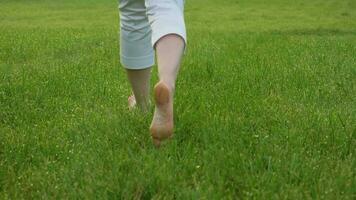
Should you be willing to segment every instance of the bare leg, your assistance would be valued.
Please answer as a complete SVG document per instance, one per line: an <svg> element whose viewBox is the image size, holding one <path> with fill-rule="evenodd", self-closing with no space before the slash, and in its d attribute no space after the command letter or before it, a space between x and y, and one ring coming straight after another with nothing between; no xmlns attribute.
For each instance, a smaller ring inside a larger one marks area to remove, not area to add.
<svg viewBox="0 0 356 200"><path fill-rule="evenodd" d="M151 68L146 68L148 69L136 70L131 70L127 69L127 74L129 81L131 85L134 96L130 96L128 99L129 103L129 107L131 107L135 106L135 101L137 105L142 111L147 112L149 109L149 98L150 86Z"/></svg>
<svg viewBox="0 0 356 200"><path fill-rule="evenodd" d="M157 55L158 69L160 81L155 86L154 92L155 102L156 105L153 119L150 129L154 144L159 148L161 141L171 137L173 134L173 129L174 125L173 120L173 100L176 80L181 60L184 50L184 40L179 36L175 34L170 34L161 38L156 44L156 51Z"/></svg>

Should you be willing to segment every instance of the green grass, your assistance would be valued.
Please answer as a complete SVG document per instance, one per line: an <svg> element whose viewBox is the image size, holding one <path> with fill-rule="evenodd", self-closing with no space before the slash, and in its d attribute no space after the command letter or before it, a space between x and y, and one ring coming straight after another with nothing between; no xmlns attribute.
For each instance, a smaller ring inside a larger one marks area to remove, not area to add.
<svg viewBox="0 0 356 200"><path fill-rule="evenodd" d="M0 199L60 198L191 199L356 199L356 189L356 1L352 0L223 0L187 0L186 19L188 31L188 49L178 80L175 107L175 138L158 151L152 146L148 130L152 114L130 113L126 107L130 91L124 71L119 63L117 2L105 0L98 1L0 0ZM156 68L152 84L157 81Z"/></svg>

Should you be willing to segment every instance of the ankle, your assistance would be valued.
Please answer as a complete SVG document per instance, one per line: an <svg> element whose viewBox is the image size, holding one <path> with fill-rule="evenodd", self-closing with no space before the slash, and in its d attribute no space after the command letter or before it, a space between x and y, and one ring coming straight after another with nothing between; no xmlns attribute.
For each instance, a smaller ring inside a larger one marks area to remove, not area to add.
<svg viewBox="0 0 356 200"><path fill-rule="evenodd" d="M168 90L172 93L174 93L175 89L175 84L169 81L162 80L158 81L161 82L165 84L168 88Z"/></svg>
<svg viewBox="0 0 356 200"><path fill-rule="evenodd" d="M149 103L140 103L142 104L138 104L138 107L142 112L147 113L149 111L149 107L150 107Z"/></svg>
<svg viewBox="0 0 356 200"><path fill-rule="evenodd" d="M141 95L137 96L134 95L135 103L138 108L143 112L147 112L149 111L150 103L149 97L145 95L146 96Z"/></svg>

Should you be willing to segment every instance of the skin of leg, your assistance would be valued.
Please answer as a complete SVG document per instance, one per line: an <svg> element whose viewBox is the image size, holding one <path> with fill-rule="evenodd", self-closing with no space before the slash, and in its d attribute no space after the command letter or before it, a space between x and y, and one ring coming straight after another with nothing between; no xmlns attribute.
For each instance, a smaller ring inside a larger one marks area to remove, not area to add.
<svg viewBox="0 0 356 200"><path fill-rule="evenodd" d="M130 109L137 107L144 111L148 111L150 84L150 78L151 70L150 66L154 66L154 50L152 46L152 40L151 29L146 12L145 0L119 0L120 28L120 61L126 70L129 81L131 85L133 94L128 98L129 108Z"/></svg>
<svg viewBox="0 0 356 200"><path fill-rule="evenodd" d="M183 56L185 43L183 39L179 36L175 34L170 34L163 37L157 41L156 46L156 50L158 67L158 71L160 80L168 85L168 87L174 91L175 87L175 84L182 57Z"/></svg>
<svg viewBox="0 0 356 200"><path fill-rule="evenodd" d="M129 82L130 82L134 96L136 100L137 105L143 112L147 112L149 109L150 90L150 86L151 68L145 68L147 69L134 70L126 69L127 74Z"/></svg>
<svg viewBox="0 0 356 200"><path fill-rule="evenodd" d="M156 85L154 90L155 100L155 109L154 116L152 121L150 130L155 146L159 147L162 140L164 140L171 137L173 133L173 100L176 80L184 50L185 43L183 39L179 36L175 34L170 34L161 38L156 44L156 50L159 76L160 80Z"/></svg>

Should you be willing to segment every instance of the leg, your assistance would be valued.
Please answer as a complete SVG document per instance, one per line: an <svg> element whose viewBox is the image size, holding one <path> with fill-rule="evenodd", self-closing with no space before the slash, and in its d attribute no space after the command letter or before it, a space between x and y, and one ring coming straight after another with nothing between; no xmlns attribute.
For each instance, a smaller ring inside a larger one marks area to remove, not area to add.
<svg viewBox="0 0 356 200"><path fill-rule="evenodd" d="M184 50L184 43L183 39L179 36L175 35L167 35L162 38L157 42L156 46L158 65L159 74L160 82L156 84L154 91L156 105L153 120L151 124L151 133L155 145L159 146L161 141L172 136L173 132L173 99L175 87L175 84L182 55Z"/></svg>
<svg viewBox="0 0 356 200"><path fill-rule="evenodd" d="M120 8L120 50L121 64L125 67L134 96L129 97L129 107L133 107L137 101L138 108L144 111L148 110L150 78L151 66L154 65L154 51L151 45L151 28L146 13L146 9L144 0L120 0L119 10Z"/></svg>
<svg viewBox="0 0 356 200"><path fill-rule="evenodd" d="M156 44L156 48L158 65L158 69L160 81L164 82L170 88L173 92L175 88L175 84L180 64L184 51L185 44L183 39L179 36L174 34L170 34L161 38Z"/></svg>
<svg viewBox="0 0 356 200"><path fill-rule="evenodd" d="M150 86L151 68L146 68L148 69L137 70L133 70L127 69L127 75L130 83L132 87L133 94L134 95L129 97L129 108L133 108L136 104L136 102L138 106L142 111L147 112L149 109L149 98Z"/></svg>
<svg viewBox="0 0 356 200"><path fill-rule="evenodd" d="M171 137L173 133L174 124L173 119L173 100L176 80L182 56L184 51L186 38L183 14L183 1L162 0L158 3L154 0L146 0L147 12L152 29L152 41L153 45L156 49L160 82L156 84L154 91L156 107L150 130L155 145L160 146L161 141Z"/></svg>

